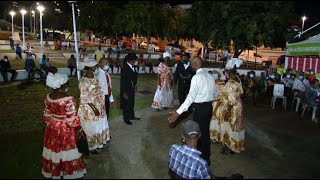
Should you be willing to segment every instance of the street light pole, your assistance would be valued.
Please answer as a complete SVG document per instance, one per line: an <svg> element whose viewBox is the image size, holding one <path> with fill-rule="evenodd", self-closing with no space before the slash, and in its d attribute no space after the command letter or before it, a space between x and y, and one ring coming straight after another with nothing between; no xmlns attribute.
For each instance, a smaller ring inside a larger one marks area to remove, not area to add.
<svg viewBox="0 0 320 180"><path fill-rule="evenodd" d="M36 24L35 19L35 12L33 9L31 12L32 15L30 17L31 21L30 21L32 24L32 17L34 17L33 24L34 25L30 25L32 26L29 28L31 28L31 32L33 32L34 34L35 30L35 22Z"/></svg>
<svg viewBox="0 0 320 180"><path fill-rule="evenodd" d="M302 18L303 22L302 23L302 32L303 34L304 24L304 23L307 18L304 16Z"/></svg>
<svg viewBox="0 0 320 180"><path fill-rule="evenodd" d="M11 11L10 14L12 18L12 38L14 41L14 30L13 17L16 13L13 11Z"/></svg>
<svg viewBox="0 0 320 180"><path fill-rule="evenodd" d="M31 10L35 4L34 2L30 7L29 12L30 18L29 16L30 20L30 32L32 32L32 19L31 12L32 14L36 13L32 10ZM40 3L36 2L37 5L40 5L38 4ZM35 20L34 23L35 25ZM35 18L35 15L34 16Z"/></svg>
<svg viewBox="0 0 320 180"><path fill-rule="evenodd" d="M23 48L21 49L25 50L25 37L24 24L24 16L26 13L27 12L23 9L20 11L22 15L22 26L23 30L22 28L23 32L22 36L23 34Z"/></svg>
<svg viewBox="0 0 320 180"><path fill-rule="evenodd" d="M80 67L79 66L79 58L78 45L76 26L75 14L74 7L74 3L78 2L76 1L69 1L67 2L71 3L72 7L73 22L74 36L75 45L76 55L76 59L77 67ZM79 68L78 68L77 69L77 77L79 81L80 79L80 72Z"/></svg>
<svg viewBox="0 0 320 180"><path fill-rule="evenodd" d="M37 7L37 8L40 13L40 35L41 41L40 39L41 47L41 58L43 55L43 34L42 30L43 32L42 27L42 13L44 9L44 7L40 5L40 6Z"/></svg>

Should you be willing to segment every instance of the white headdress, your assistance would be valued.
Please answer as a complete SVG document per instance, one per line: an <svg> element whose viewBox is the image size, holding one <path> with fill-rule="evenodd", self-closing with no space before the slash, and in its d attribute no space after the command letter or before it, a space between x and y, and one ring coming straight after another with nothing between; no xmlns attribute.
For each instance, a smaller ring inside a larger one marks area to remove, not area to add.
<svg viewBox="0 0 320 180"><path fill-rule="evenodd" d="M97 61L94 59L93 59L86 57L83 62L79 62L78 68L79 70L83 70L85 66L86 68L86 66L89 67L93 67L97 65Z"/></svg>
<svg viewBox="0 0 320 180"><path fill-rule="evenodd" d="M243 61L238 58L231 58L233 59L229 59L226 64L225 69L233 69L235 65L238 69L240 66L243 62Z"/></svg>
<svg viewBox="0 0 320 180"><path fill-rule="evenodd" d="M56 74L54 74L50 72L47 76L46 81L46 85L52 88L53 89L57 89L61 87L61 85L65 84L68 80L68 76L64 74L54 73Z"/></svg>

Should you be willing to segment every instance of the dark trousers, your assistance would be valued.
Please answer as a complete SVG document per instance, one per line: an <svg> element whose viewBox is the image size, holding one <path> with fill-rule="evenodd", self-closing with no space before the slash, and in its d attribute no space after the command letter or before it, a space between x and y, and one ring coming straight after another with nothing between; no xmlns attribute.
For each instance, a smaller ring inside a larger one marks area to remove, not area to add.
<svg viewBox="0 0 320 180"><path fill-rule="evenodd" d="M17 56L21 59L22 59L22 55L21 52L16 52Z"/></svg>
<svg viewBox="0 0 320 180"><path fill-rule="evenodd" d="M76 70L77 68L73 66L68 66L68 67L70 70L70 76L72 76L73 69L75 69L75 76L76 74Z"/></svg>
<svg viewBox="0 0 320 180"><path fill-rule="evenodd" d="M16 79L18 72L17 74L16 70L10 69L9 70L2 72L1 71L1 75L2 75L5 82L8 82L8 73L7 75L8 72L12 74L11 79L11 81L14 81Z"/></svg>
<svg viewBox="0 0 320 180"><path fill-rule="evenodd" d="M197 122L199 125L201 133L200 140L198 143L198 148L201 153L202 151L202 153L201 157L207 161L209 164L210 156L210 138L209 131L210 121L212 113L212 102L206 102L202 103L193 103L193 106L195 110L194 113L193 120Z"/></svg>
<svg viewBox="0 0 320 180"><path fill-rule="evenodd" d="M109 96L107 95L105 95L105 104L107 117L109 120L109 113L110 105Z"/></svg>
<svg viewBox="0 0 320 180"><path fill-rule="evenodd" d="M189 92L190 87L188 88L183 87L185 86L179 86L178 89L178 97L180 105L182 105L186 98ZM192 104L188 109L189 112L192 112Z"/></svg>
<svg viewBox="0 0 320 180"><path fill-rule="evenodd" d="M135 99L133 91L132 93L128 93L128 98L127 100L123 99L123 109L124 121L127 121L133 118L134 116L134 107Z"/></svg>
<svg viewBox="0 0 320 180"><path fill-rule="evenodd" d="M31 69L28 73L28 80L34 79L34 75L37 74L41 75L40 76L40 79L43 79L44 77L43 78L44 74L40 69L36 68L35 69Z"/></svg>

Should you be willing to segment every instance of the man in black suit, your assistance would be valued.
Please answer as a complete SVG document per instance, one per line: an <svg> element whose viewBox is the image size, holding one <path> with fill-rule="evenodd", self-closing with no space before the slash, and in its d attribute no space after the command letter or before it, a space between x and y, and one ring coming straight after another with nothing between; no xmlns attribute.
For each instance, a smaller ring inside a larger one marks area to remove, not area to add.
<svg viewBox="0 0 320 180"><path fill-rule="evenodd" d="M120 93L120 95L122 99L122 105L124 118L124 122L129 125L133 125L132 124L129 120L139 120L141 119L134 116L134 109L135 95L137 80L137 73L135 70L134 65L136 65L138 61L137 60L138 58L135 53L129 53L127 56L127 61L124 65L121 71Z"/></svg>
<svg viewBox="0 0 320 180"><path fill-rule="evenodd" d="M195 75L194 69L193 71L190 61L189 63L190 55L191 54L184 52L183 53L181 56L182 56L182 60L177 63L176 65L176 69L174 75L174 84L177 85L178 83L178 96L180 105L184 102L189 92L192 77ZM192 108L190 105L189 110L189 112L192 112Z"/></svg>

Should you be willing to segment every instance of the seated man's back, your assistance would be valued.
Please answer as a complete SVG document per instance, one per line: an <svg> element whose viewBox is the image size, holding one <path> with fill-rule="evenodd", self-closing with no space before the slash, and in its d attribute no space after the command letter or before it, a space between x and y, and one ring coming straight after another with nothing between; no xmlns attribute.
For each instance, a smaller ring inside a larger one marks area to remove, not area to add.
<svg viewBox="0 0 320 180"><path fill-rule="evenodd" d="M201 153L200 151L189 146L185 145L182 146L174 144L176 145L172 145L169 154L169 169L182 178L187 179L211 179L211 173L208 166L207 162L204 159L200 157Z"/></svg>

